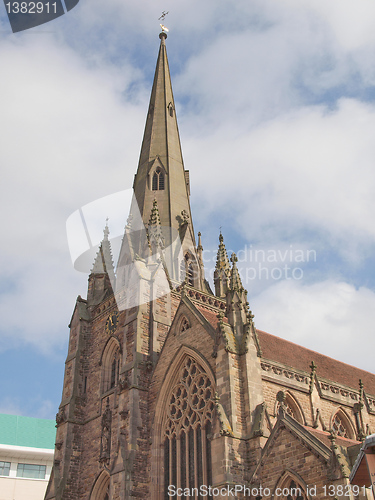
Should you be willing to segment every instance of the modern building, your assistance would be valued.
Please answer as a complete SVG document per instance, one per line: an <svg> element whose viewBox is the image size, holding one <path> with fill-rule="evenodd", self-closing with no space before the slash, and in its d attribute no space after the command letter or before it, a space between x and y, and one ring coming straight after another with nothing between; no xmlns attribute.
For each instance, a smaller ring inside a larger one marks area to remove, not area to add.
<svg viewBox="0 0 375 500"><path fill-rule="evenodd" d="M43 500L52 468L56 429L54 420L39 419L14 415L0 414L0 500Z"/></svg>
<svg viewBox="0 0 375 500"><path fill-rule="evenodd" d="M375 375L345 364L257 329L233 254L229 260L222 234L219 238L213 293L204 275L202 237L196 238L191 214L189 172L184 168L166 49L166 33L160 33L161 40L138 167L134 182L134 196L116 269L112 261L111 246L107 226L89 278L87 300L78 296L72 316L62 398L57 418L57 433L54 465L45 500L159 500L171 498L226 498L236 492L236 498L296 500L342 498L369 498L369 490L365 488L355 497L350 489L349 475L365 437L375 431Z"/></svg>
<svg viewBox="0 0 375 500"><path fill-rule="evenodd" d="M359 453L352 469L350 476L350 480L352 485L360 487L372 487L375 493L375 434L371 434L373 435L367 436Z"/></svg>

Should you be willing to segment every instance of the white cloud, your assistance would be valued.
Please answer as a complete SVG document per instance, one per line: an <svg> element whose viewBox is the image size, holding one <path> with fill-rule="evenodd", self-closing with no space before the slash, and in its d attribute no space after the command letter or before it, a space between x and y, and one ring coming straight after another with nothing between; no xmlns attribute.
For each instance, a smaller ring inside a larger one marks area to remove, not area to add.
<svg viewBox="0 0 375 500"><path fill-rule="evenodd" d="M373 326L375 322L375 292L364 287L358 289L347 283L328 280L311 285L305 285L301 282L295 281L283 281L270 287L251 301L251 306L255 314L255 320L257 328L289 340L331 357L373 372Z"/></svg>
<svg viewBox="0 0 375 500"><path fill-rule="evenodd" d="M246 238L261 240L266 226L268 234L271 226L274 239L282 239L289 234L294 235L302 230L319 231L329 244L335 245L337 252L346 255L353 245L355 249L354 255L357 259L366 248L358 245L374 243L375 235L372 215L375 211L375 203L373 195L375 188L375 173L373 167L375 149L372 132L375 126L375 106L352 100L344 99L339 101L337 109L330 111L323 107L308 107L279 116L271 121L231 139L229 145L225 138L225 132L221 130L211 136L200 141L189 139L189 149L190 161L200 169L199 183L195 186L194 175L191 175L193 188L202 193L208 214L218 205L232 210L235 223ZM203 196L202 187L209 185L210 189L205 188ZM210 174L215 170L215 177Z"/></svg>
<svg viewBox="0 0 375 500"><path fill-rule="evenodd" d="M0 209L3 215L2 226L0 264L2 300L0 304L2 348L11 347L21 340L35 345L45 352L57 345L66 337L66 330L76 295L86 293L86 277L75 272L71 265L66 236L65 222L69 215L86 203L131 185L137 162L138 150L142 134L145 104L139 107L127 101L127 90L137 76L137 71L125 65L120 71L110 65L99 68L87 65L84 59L65 46L59 45L53 37L9 39L0 48L0 63L8 77L0 81L0 94L3 98L1 125L2 147L0 154L2 173Z"/></svg>
<svg viewBox="0 0 375 500"><path fill-rule="evenodd" d="M86 276L76 274L70 264L64 224L69 215L81 206L130 186L136 169L151 83L141 71L153 72L157 50L158 18L162 10L171 10L165 24L171 28L167 43L173 79L186 168L191 170L192 193L197 204L192 207L194 217L206 218L208 226L221 225L216 213L232 213L232 225L249 240L272 242L282 248L288 236L303 239L303 230L313 231L337 252L359 261L368 243L374 243L373 221L375 176L373 172L375 112L372 104L361 102L363 89L375 81L373 58L375 50L374 2L362 0L357 5L345 0L276 2L268 0L206 1L157 2L146 0L140 2L91 0L89 9L84 2L50 26L56 33L37 36L23 35L4 37L0 50L0 63L5 76L0 82L0 94L2 99L0 160L2 169L1 208L3 215L0 267L5 290L0 308L2 320L2 347L21 341L51 350L66 337L66 329L77 293L85 294ZM285 302L284 290L306 311L306 316L290 306L288 319L301 330L311 332L309 298L323 319L324 331L341 331L343 319L337 316L346 300L349 310L363 310L362 331L371 332L372 291L329 282L310 286L294 283L279 283L264 291L252 305L257 319L267 318L267 311L278 311ZM352 97L335 102L342 86ZM317 350L324 351L326 339L318 336L321 342ZM271 324L272 333L283 335L283 331ZM359 355L350 362L361 364Z"/></svg>

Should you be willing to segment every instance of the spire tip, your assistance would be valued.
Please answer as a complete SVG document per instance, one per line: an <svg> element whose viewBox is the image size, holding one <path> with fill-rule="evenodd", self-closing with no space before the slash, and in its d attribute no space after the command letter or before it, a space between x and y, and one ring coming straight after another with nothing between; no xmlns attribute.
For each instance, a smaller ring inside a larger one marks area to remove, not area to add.
<svg viewBox="0 0 375 500"><path fill-rule="evenodd" d="M159 34L159 39L160 37L161 41L162 44L165 43L165 39L167 38L167 33L163 31Z"/></svg>

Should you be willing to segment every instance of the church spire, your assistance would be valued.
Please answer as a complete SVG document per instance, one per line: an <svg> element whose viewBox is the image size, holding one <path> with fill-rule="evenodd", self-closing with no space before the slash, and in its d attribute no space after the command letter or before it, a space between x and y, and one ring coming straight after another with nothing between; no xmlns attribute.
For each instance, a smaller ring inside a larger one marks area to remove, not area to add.
<svg viewBox="0 0 375 500"><path fill-rule="evenodd" d="M185 220L189 221L191 236L195 247L195 239L192 229L191 214L188 190L188 172L185 172L184 167L172 87L165 42L167 34L163 31L159 36L161 40L158 56L146 123L137 172L134 183L134 191L142 218L146 226L148 218L155 198L158 202L161 222L162 227L169 227L179 232Z"/></svg>
<svg viewBox="0 0 375 500"><path fill-rule="evenodd" d="M203 276L196 245L189 199L189 172L185 171L183 160L168 61L165 42L167 35L164 31L160 35L160 45L141 150L138 167L133 186L135 196L132 207L132 211L140 215L143 226L148 228L150 213L155 210L154 201L158 208L159 232L163 234L165 247L164 256L167 262L171 263L170 276L173 281L179 281L180 263L182 258L189 260L197 271L194 286L202 288ZM134 200L138 206L134 210Z"/></svg>
<svg viewBox="0 0 375 500"><path fill-rule="evenodd" d="M183 169L183 162L178 129L176 117L175 108L165 42L167 34L163 32L159 35L161 40L153 84L146 123L140 157L138 170L145 165L159 157L165 168L172 167L171 163L175 163L173 167Z"/></svg>

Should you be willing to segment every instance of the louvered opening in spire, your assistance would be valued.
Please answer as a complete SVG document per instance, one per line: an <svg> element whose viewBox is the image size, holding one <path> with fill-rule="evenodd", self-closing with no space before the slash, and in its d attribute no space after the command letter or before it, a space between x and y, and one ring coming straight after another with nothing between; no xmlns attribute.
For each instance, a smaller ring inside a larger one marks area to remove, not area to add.
<svg viewBox="0 0 375 500"><path fill-rule="evenodd" d="M156 196L159 206L160 218L162 227L170 227L178 231L180 227L179 218L182 212L187 213L191 222L191 215L186 175L184 167L175 107L165 41L167 37L166 33L160 33L161 41L157 61L141 150L137 173L135 178L134 187L135 195L144 224L146 224Z"/></svg>

